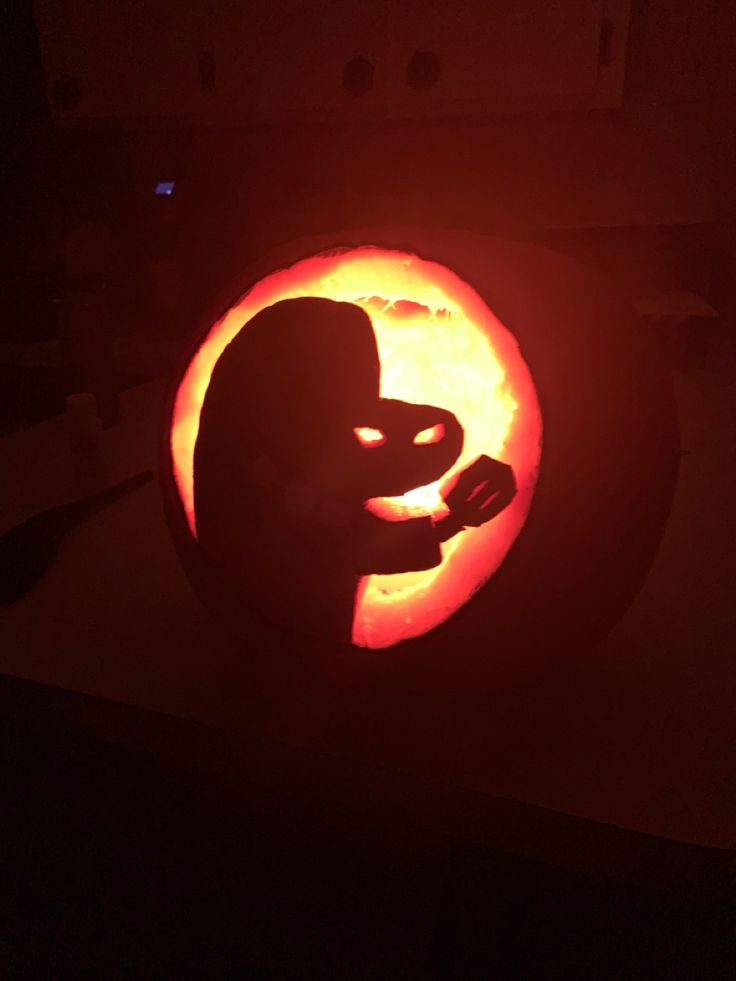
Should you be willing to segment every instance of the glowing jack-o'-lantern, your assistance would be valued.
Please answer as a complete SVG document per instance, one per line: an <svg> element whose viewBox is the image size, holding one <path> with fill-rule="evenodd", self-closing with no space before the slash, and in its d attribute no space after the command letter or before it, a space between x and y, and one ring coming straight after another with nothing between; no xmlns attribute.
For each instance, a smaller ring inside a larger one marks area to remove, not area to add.
<svg viewBox="0 0 736 981"><path fill-rule="evenodd" d="M262 278L214 324L184 374L177 391L171 431L171 451L177 486L191 532L245 602L309 632L336 636L363 647L384 648L428 632L456 611L495 574L522 528L532 500L541 449L542 422L533 382L517 343L476 292L445 266L399 251L363 247L310 257Z"/></svg>
<svg viewBox="0 0 736 981"><path fill-rule="evenodd" d="M637 593L656 553L672 499L678 456L676 415L666 368L653 342L598 279L570 260L538 247L463 233L375 229L292 244L248 274L197 342L177 381L168 414L162 475L168 520L186 572L205 602L257 646L300 657L303 650L334 665L346 663L344 641L358 648L408 647L426 652L420 679L428 693L457 678L457 658L463 658L463 685L486 684L489 664L517 664L586 649L615 623ZM368 658L382 672L410 671L411 657ZM322 638L318 645L298 643L298 635ZM269 622L294 629L284 634L262 626Z"/></svg>

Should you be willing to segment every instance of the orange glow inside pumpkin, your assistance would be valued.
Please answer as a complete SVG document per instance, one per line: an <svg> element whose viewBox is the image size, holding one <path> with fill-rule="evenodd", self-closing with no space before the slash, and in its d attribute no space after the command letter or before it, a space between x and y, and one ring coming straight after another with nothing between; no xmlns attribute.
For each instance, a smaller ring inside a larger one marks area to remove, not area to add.
<svg viewBox="0 0 736 981"><path fill-rule="evenodd" d="M354 432L360 444L365 447L374 447L383 445L386 441L386 436L381 430L370 427L364 426L355 428Z"/></svg>
<svg viewBox="0 0 736 981"><path fill-rule="evenodd" d="M416 434L413 440L414 445L429 445L441 441L444 436L445 432L444 424L437 424Z"/></svg>
<svg viewBox="0 0 736 981"><path fill-rule="evenodd" d="M371 316L381 361L381 397L439 406L454 413L466 432L462 456L441 481L409 491L400 497L370 499L365 506L387 521L401 521L414 516L447 514L440 489L482 453L512 465L519 490L511 504L486 525L466 529L442 545L442 564L427 571L363 577L357 591L353 624L353 643L361 647L384 648L428 632L462 606L499 568L525 521L532 500L541 449L542 422L533 382L514 337L496 318L478 294L445 266L405 253L366 246L312 257L262 278L213 325L185 371L175 398L171 432L171 447L175 481L192 535L197 535L193 501L193 459L201 409L214 366L226 346L259 310L285 298L315 296L358 304ZM355 437L365 446L380 445L381 432L358 426ZM417 442L441 439L434 427L416 435Z"/></svg>

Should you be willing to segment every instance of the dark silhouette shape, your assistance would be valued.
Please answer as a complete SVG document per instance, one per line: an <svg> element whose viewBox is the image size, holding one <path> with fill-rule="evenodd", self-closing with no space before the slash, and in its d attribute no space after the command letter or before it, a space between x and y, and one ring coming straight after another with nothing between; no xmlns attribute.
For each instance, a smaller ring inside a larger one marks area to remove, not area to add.
<svg viewBox="0 0 736 981"><path fill-rule="evenodd" d="M153 472L149 470L138 474L93 495L38 513L0 536L0 603L7 604L15 602L28 592L42 577L55 558L62 538L71 530L100 511L153 479Z"/></svg>
<svg viewBox="0 0 736 981"><path fill-rule="evenodd" d="M380 519L364 507L369 498L395 496L439 479L457 459L463 446L463 430L453 414L441 408L379 398L380 364L370 317L358 306L316 298L284 300L260 312L224 351L215 368L204 401L194 459L195 516L199 543L237 603L251 604L275 620L316 635L350 641L356 588L361 575L429 569L441 562L440 543L468 525L479 525L501 511L516 494L512 468L482 456L463 472L446 498L452 513L438 523L428 517L392 522Z"/></svg>

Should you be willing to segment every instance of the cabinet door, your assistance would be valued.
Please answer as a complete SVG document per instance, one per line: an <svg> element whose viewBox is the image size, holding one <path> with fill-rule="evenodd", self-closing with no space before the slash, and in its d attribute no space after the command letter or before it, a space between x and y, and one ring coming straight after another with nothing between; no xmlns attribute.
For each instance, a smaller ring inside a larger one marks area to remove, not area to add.
<svg viewBox="0 0 736 981"><path fill-rule="evenodd" d="M62 96L56 107L65 117L182 116L200 120L267 121L367 118L385 113L388 0L190 0L35 0L35 14L52 101L59 86Z"/></svg>
<svg viewBox="0 0 736 981"><path fill-rule="evenodd" d="M384 114L386 103L386 43L388 19L388 0L252 0L210 0L208 16L211 25L216 84L213 96L217 114L238 120L261 119L268 121L368 117Z"/></svg>
<svg viewBox="0 0 736 981"><path fill-rule="evenodd" d="M190 116L200 111L201 91L197 62L202 20L200 5L172 0L35 0L34 11L52 105L65 117L129 117Z"/></svg>
<svg viewBox="0 0 736 981"><path fill-rule="evenodd" d="M396 116L422 116L586 108L619 104L628 17L628 0L391 0L390 27L389 113Z"/></svg>

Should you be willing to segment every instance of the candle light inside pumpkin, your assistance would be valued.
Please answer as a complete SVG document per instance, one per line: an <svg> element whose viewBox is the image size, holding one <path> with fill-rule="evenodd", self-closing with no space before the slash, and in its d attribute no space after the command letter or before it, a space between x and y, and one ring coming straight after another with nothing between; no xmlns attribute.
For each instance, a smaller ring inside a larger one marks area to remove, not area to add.
<svg viewBox="0 0 736 981"><path fill-rule="evenodd" d="M175 400L171 437L175 481L193 535L197 536L193 499L193 457L202 406L214 365L229 342L262 308L291 297L316 296L360 305L371 317L381 361L381 397L443 407L456 415L465 432L463 453L442 480L394 498L373 498L365 506L384 520L399 521L418 516L442 517L447 511L442 495L456 474L483 453L512 466L519 491L510 505L487 525L465 530L443 544L441 565L422 572L364 576L356 593L352 642L360 647L385 648L431 630L463 605L497 570L523 525L532 499L541 448L542 423L534 384L514 338L469 285L443 266L406 253L365 247L311 257L265 277L240 298L211 328L184 375ZM360 434L355 436L367 446L377 432ZM431 442L437 435L428 431L415 437Z"/></svg>

